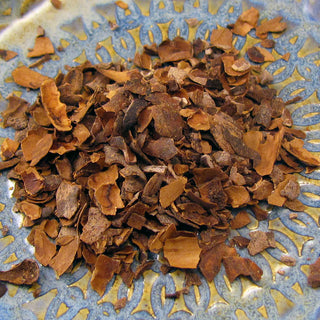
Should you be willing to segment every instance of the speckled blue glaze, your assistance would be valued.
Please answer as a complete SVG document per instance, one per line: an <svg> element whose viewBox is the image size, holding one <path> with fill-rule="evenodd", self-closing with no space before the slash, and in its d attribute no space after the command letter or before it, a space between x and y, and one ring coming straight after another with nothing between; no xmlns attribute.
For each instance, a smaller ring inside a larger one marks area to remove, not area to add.
<svg viewBox="0 0 320 320"><path fill-rule="evenodd" d="M78 287L69 286L86 275L87 269L83 266L72 274L66 274L56 281L53 270L42 267L39 281L42 296L56 288L57 293L50 303L45 313L44 319L55 319L61 302L65 303L69 309L58 319L71 320L84 308L90 310L86 319L144 319L176 319L204 320L215 319L243 319L235 313L238 309L242 310L249 319L265 319L259 310L264 305L269 319L306 319L315 320L320 318L320 290L308 288L306 275L301 271L301 267L314 262L320 254L320 231L316 221L311 215L302 212L298 214L299 224L289 218L290 210L281 208L274 208L267 221L259 222L258 230L267 231L272 221L274 227L278 223L294 234L314 238L305 242L301 249L301 256L295 242L284 232L274 229L276 241L282 245L297 262L296 266L285 268L286 278L274 272L268 260L261 253L252 258L264 271L263 278L244 294L244 285L240 280L236 280L229 289L224 277L225 272L223 267L214 282L218 294L225 302L210 303L210 287L201 275L202 284L198 288L200 300L192 286L189 294L183 297L186 309L173 311L175 301L168 299L162 304L161 295L162 287L169 293L175 292L176 286L172 274L160 275L154 282L151 289L151 307L154 315L145 310L135 310L144 295L144 278L135 281L132 295L125 307L117 313L110 302L96 303L101 298L91 288L89 283L86 297ZM48 34L55 46L59 46L59 39L66 39L70 44L63 53L57 53L60 59L45 63L41 73L54 77L65 64L73 66L78 64L73 60L85 50L87 58L93 63L98 63L95 50L97 42L110 37L115 52L124 59L132 58L137 48L135 39L128 31L140 27L139 36L141 44L150 44L149 31L152 32L155 42L160 43L163 39L159 25L172 20L168 30L169 37L174 38L179 30L181 36L188 38L189 30L186 18L196 18L202 22L196 31L196 37L204 38L206 34L218 25L223 26L235 22L243 8L243 0L225 0L215 15L208 12L208 0L199 0L199 7L194 8L194 1L184 1L184 11L177 13L171 0L164 0L165 8L159 9L160 0L152 0L148 16L143 15L135 1L128 1L130 14L126 15L123 9L116 8L115 12L118 29L112 31L103 14L110 6L106 3L92 7L88 15L82 17L87 40L81 41L74 35L63 30L57 25L57 34ZM314 62L320 59L320 50L302 57L298 53L310 36L320 44L320 2L315 0L254 0L246 3L261 8L261 19L282 15L289 25L288 31L278 39L275 49L280 55L290 51L291 56L288 62L279 59L268 66L267 70L272 73L284 66L283 71L274 77L274 83L280 84L296 70L305 80L296 81L282 87L279 94L285 100L292 99L294 90L305 89L298 94L305 100L315 93L319 99L320 68ZM2 264L14 252L19 261L33 256L32 249L25 241L29 231L19 227L16 214L12 213L15 200L9 197L7 176L3 174L0 178L0 202L5 203L6 207L0 214L1 224L9 226L9 236L14 235L14 241L8 245L4 245L0 237L0 270L8 269L12 263ZM311 151L320 152L320 144L313 141L319 140L320 104L308 102L298 107L293 106L292 115L295 125L302 129L308 127L312 128L307 132L306 148ZM34 299L28 288L20 287L12 298L8 293L0 299L0 320L18 319L37 320L37 315L24 306ZM5 97L14 90L22 89L13 83L4 81L21 60L26 65L30 63L23 53L23 48L17 42L14 48L20 56L6 63L0 62L0 94ZM312 208L320 208L320 185L305 183L301 187L301 194L299 198L304 204ZM271 290L278 290L294 305L285 312L280 312ZM268 255L279 261L283 253L279 248L267 250ZM38 93L33 91L23 91L22 98L32 102ZM105 63L111 60L111 54L104 48L100 48L99 53ZM320 181L319 170L309 174L302 173L303 177ZM13 130L0 128L0 137L13 137ZM127 296L128 290L122 283L117 293L119 298ZM238 37L235 47L240 50L245 43L245 38ZM238 234L248 237L250 229L242 228ZM156 262L151 270L159 273L160 263ZM241 256L251 258L246 250L238 250ZM301 288L303 295L292 288L297 282ZM107 286L106 293L110 291L115 282L114 278ZM99 21L100 26L94 30L92 26L91 21ZM293 45L289 40L298 35L297 40ZM121 42L121 37L126 43L125 49ZM2 111L5 106L2 100L0 107ZM77 18L73 16L65 24ZM250 31L250 36L254 37L254 31ZM310 197L311 193L319 197Z"/></svg>

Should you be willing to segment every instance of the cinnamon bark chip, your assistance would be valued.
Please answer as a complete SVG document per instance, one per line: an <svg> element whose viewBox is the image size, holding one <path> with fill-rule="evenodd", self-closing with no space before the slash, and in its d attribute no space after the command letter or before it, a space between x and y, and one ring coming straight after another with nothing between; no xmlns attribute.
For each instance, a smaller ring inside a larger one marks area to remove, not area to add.
<svg viewBox="0 0 320 320"><path fill-rule="evenodd" d="M165 273L176 267L192 271L198 268L208 281L212 281L223 263L231 282L241 275L248 276L258 282L263 271L251 261L240 257L236 248L248 248L250 254L257 254L266 248L276 246L272 234L259 231L251 234L251 240L240 236L229 240L230 230L246 227L252 220L247 211L259 221L267 220L269 212L260 201L266 201L269 205L282 206L294 211L303 211L306 207L297 199L300 191L296 178L291 174L303 170L305 165L308 173L320 166L320 160L303 148L304 132L291 128L293 122L286 105L297 101L284 102L276 94L276 90L266 86L272 79L270 74L241 57L233 46L235 39L232 34L245 35L255 27L263 38L272 30L279 32L285 27L279 19L264 22L257 28L259 13L257 9L251 8L243 13L234 25L212 31L210 42L198 39L192 43L179 37L156 44L144 46L144 51L135 55L133 70L117 63L101 63L94 65L88 62L75 67L67 67L67 74L60 72L54 80L33 71L26 67L20 67L13 71L14 81L28 88L40 88L40 94L33 104L13 95L8 96L8 107L3 113L4 127L12 126L16 131L14 139L7 139L2 143L0 169L12 168L7 176L17 181L13 195L17 198L16 208L24 214L24 226L33 228L27 240L35 247L35 255L41 263L52 267L59 276L72 270L75 261L83 259L93 273L91 285L101 296L114 275L118 273L128 287L154 264L150 252L164 256L167 261L160 269ZM249 48L248 57L256 62L273 61L272 53L264 48L274 47L274 42L263 40L260 47ZM35 47L30 55L42 54L41 43L46 42L43 29L39 31ZM199 278L186 275L186 290L193 284L200 284ZM233 208L241 208L239 214L234 214ZM170 295L175 299L183 291Z"/></svg>
<svg viewBox="0 0 320 320"><path fill-rule="evenodd" d="M310 272L308 278L308 285L312 287L313 288L318 288L320 285L320 258L318 258L315 263L311 264L309 268Z"/></svg>
<svg viewBox="0 0 320 320"><path fill-rule="evenodd" d="M13 51L9 50L0 49L0 58L1 58L6 61L8 61L12 59L18 55L19 54Z"/></svg>
<svg viewBox="0 0 320 320"><path fill-rule="evenodd" d="M95 264L94 269L92 276L91 283L92 288L101 296L104 294L107 285L112 278L115 272L117 272L120 266L120 261L101 254L98 257Z"/></svg>
<svg viewBox="0 0 320 320"><path fill-rule="evenodd" d="M237 253L235 249L230 247L223 243L221 243L215 246L214 246L208 250L205 250L201 255L201 259L199 265L199 267L202 273L208 281L212 281L219 272L221 267L221 263L223 259L229 256L233 256L237 255Z"/></svg>
<svg viewBox="0 0 320 320"><path fill-rule="evenodd" d="M263 273L262 269L259 267L251 260L247 258L243 258L238 256L230 256L223 258L223 262L226 272L228 278L230 282L233 282L238 276L242 275L251 277L253 281L258 281L260 280Z"/></svg>
<svg viewBox="0 0 320 320"><path fill-rule="evenodd" d="M13 140L9 138L5 138L1 145L1 156L2 160L8 160L14 157L16 151L18 150L19 146L19 142Z"/></svg>
<svg viewBox="0 0 320 320"><path fill-rule="evenodd" d="M68 269L72 264L75 258L79 245L79 237L75 236L71 241L66 244L61 246L57 254L53 257L49 263L50 267L55 270L58 276L60 276L68 270Z"/></svg>
<svg viewBox="0 0 320 320"><path fill-rule="evenodd" d="M251 255L255 255L270 247L272 248L276 248L276 244L274 238L274 233L272 232L254 231L249 233L251 239L249 244L247 248L250 254Z"/></svg>
<svg viewBox="0 0 320 320"><path fill-rule="evenodd" d="M226 52L229 52L233 48L232 43L232 33L229 29L225 28L220 28L222 29L214 29L212 32L210 39L211 44L215 47L219 49L221 49Z"/></svg>
<svg viewBox="0 0 320 320"><path fill-rule="evenodd" d="M232 32L239 35L244 36L252 29L256 27L260 15L259 11L256 8L252 7L251 8L245 11L239 16L232 29Z"/></svg>
<svg viewBox="0 0 320 320"><path fill-rule="evenodd" d="M37 72L32 70L25 66L21 66L23 67L19 67L12 71L12 76L15 82L16 83L21 86L32 89L38 89L44 81L50 79L50 78Z"/></svg>
<svg viewBox="0 0 320 320"><path fill-rule="evenodd" d="M193 269L197 268L200 258L201 250L199 246L198 239L195 237L191 237L179 236L175 238L171 238L166 240L163 248L164 256L168 261L170 266L180 268Z"/></svg>
<svg viewBox="0 0 320 320"><path fill-rule="evenodd" d="M283 32L287 27L287 26L286 22L281 22L282 18L280 15L279 17L273 18L275 19L268 20L264 22L260 25L256 27L256 34L259 38L263 39L267 38L268 31L269 32Z"/></svg>
<svg viewBox="0 0 320 320"><path fill-rule="evenodd" d="M185 177L181 177L176 180L165 186L160 189L160 194L159 201L163 208L167 207L174 201L183 193L187 180Z"/></svg>
<svg viewBox="0 0 320 320"><path fill-rule="evenodd" d="M56 214L59 217L63 217L69 219L71 219L76 212L79 206L79 195L81 188L81 186L74 183L66 182L68 181L63 181L57 190L56 195L56 201L57 205Z"/></svg>
<svg viewBox="0 0 320 320"><path fill-rule="evenodd" d="M247 54L250 60L257 63L261 63L265 62L265 57L262 52L257 48L259 47L252 47L247 50Z"/></svg>
<svg viewBox="0 0 320 320"><path fill-rule="evenodd" d="M276 43L274 40L270 39L266 39L262 40L260 44L261 44L262 47L267 48L274 48Z"/></svg>
<svg viewBox="0 0 320 320"><path fill-rule="evenodd" d="M28 124L28 118L26 113L29 106L29 103L23 99L20 98L12 94L8 96L7 101L8 99L8 104L7 108L3 113L2 111L3 121L3 125L6 129L6 127L11 127L15 129L16 130L21 130L26 128Z"/></svg>
<svg viewBox="0 0 320 320"><path fill-rule="evenodd" d="M41 85L41 97L42 103L52 124L57 130L62 131L68 131L72 129L71 122L67 115L66 106L65 104L61 103L60 98L60 94L53 79L44 81Z"/></svg>
<svg viewBox="0 0 320 320"><path fill-rule="evenodd" d="M189 42L180 37L178 37L173 40L166 40L161 43L158 48L158 54L162 62L162 63L182 60L186 60L192 58L193 50L192 44Z"/></svg>
<svg viewBox="0 0 320 320"><path fill-rule="evenodd" d="M48 37L42 36L35 38L35 44L33 49L30 49L32 50L28 52L27 57L31 58L45 56L43 55L49 54L53 54L55 51L53 45L51 41Z"/></svg>
<svg viewBox="0 0 320 320"><path fill-rule="evenodd" d="M251 220L249 215L246 211L242 210L237 214L231 222L230 225L231 229L239 229L245 226L250 223L251 223Z"/></svg>
<svg viewBox="0 0 320 320"><path fill-rule="evenodd" d="M82 233L80 237L80 238L84 243L91 244L99 240L106 229L111 226L111 222L102 214L98 208L92 207L89 209L88 216L88 220L86 224L84 225Z"/></svg>
<svg viewBox="0 0 320 320"><path fill-rule="evenodd" d="M47 266L56 253L56 245L50 241L50 240L47 236L44 231L39 228L35 228L34 235L33 244L35 248L35 256L36 258L42 265Z"/></svg>
<svg viewBox="0 0 320 320"><path fill-rule="evenodd" d="M136 53L134 59L134 64L139 67L143 69L151 70L152 66L152 63L151 56L144 52L140 54L138 53Z"/></svg>
<svg viewBox="0 0 320 320"><path fill-rule="evenodd" d="M57 9L61 9L62 7L62 2L59 0L50 0L52 5Z"/></svg>
<svg viewBox="0 0 320 320"><path fill-rule="evenodd" d="M37 281L38 280L40 271L37 262L31 259L28 259L24 260L20 263L13 265L11 269L7 271L0 271L0 281L3 281L18 285L30 285Z"/></svg>

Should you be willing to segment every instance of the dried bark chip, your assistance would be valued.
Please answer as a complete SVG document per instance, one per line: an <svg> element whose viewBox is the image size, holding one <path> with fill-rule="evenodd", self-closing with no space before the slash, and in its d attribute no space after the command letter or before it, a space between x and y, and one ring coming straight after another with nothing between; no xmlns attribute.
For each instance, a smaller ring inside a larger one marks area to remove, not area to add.
<svg viewBox="0 0 320 320"><path fill-rule="evenodd" d="M291 54L288 52L284 54L284 56L283 54L281 58L286 61L289 61Z"/></svg>
<svg viewBox="0 0 320 320"><path fill-rule="evenodd" d="M15 152L18 150L19 144L20 146L19 142L12 140L9 138L5 138L1 145L1 157L3 161L8 160L15 156Z"/></svg>
<svg viewBox="0 0 320 320"><path fill-rule="evenodd" d="M239 229L247 225L252 222L251 221L250 216L246 211L242 210L237 214L231 222L230 225L231 229Z"/></svg>
<svg viewBox="0 0 320 320"><path fill-rule="evenodd" d="M247 54L250 60L257 63L261 63L265 62L265 57L258 49L258 47L252 47L247 50Z"/></svg>
<svg viewBox="0 0 320 320"><path fill-rule="evenodd" d="M34 236L35 257L42 265L47 266L56 253L56 245L49 240L49 239L43 230L39 229L35 229Z"/></svg>
<svg viewBox="0 0 320 320"><path fill-rule="evenodd" d="M56 195L57 208L56 211L56 216L61 217L63 217L67 219L71 219L73 217L77 210L79 206L79 195L81 190L81 186L74 183L71 183L67 181L62 181L62 182L57 190Z"/></svg>
<svg viewBox="0 0 320 320"><path fill-rule="evenodd" d="M144 131L149 125L153 118L153 111L152 107L148 107L141 111L138 117L138 123L137 132L140 133Z"/></svg>
<svg viewBox="0 0 320 320"><path fill-rule="evenodd" d="M130 80L131 79L131 75L133 72L128 70L126 71L117 71L109 69L105 69L103 66L99 65L95 66L96 70L105 76L106 77L120 84L125 83L125 82Z"/></svg>
<svg viewBox="0 0 320 320"><path fill-rule="evenodd" d="M189 237L179 236L175 238L171 238L166 240L163 248L164 256L169 262L170 266L180 268L193 269L197 268L200 258L201 249L199 245L197 237ZM188 251L185 249L188 248Z"/></svg>
<svg viewBox="0 0 320 320"><path fill-rule="evenodd" d="M147 220L144 216L136 213L131 213L126 223L127 223L127 225L135 229L139 230L143 229L142 228L145 224Z"/></svg>
<svg viewBox="0 0 320 320"><path fill-rule="evenodd" d="M267 219L268 215L269 214L267 210L262 209L260 206L255 204L255 205L250 206L250 207L253 212L255 216L258 221L262 221Z"/></svg>
<svg viewBox="0 0 320 320"><path fill-rule="evenodd" d="M282 18L280 15L279 17L273 18L275 19L268 20L264 22L260 25L256 27L256 34L259 38L264 39L268 38L267 37L268 32L281 32L283 31L287 28L287 24L285 22L281 22Z"/></svg>
<svg viewBox="0 0 320 320"><path fill-rule="evenodd" d="M143 273L144 272L151 269L152 266L154 262L153 260L148 260L150 261L146 261L139 265L134 274L135 279L139 279Z"/></svg>
<svg viewBox="0 0 320 320"><path fill-rule="evenodd" d="M53 268L59 276L66 272L72 264L75 258L79 245L79 238L80 237L76 236L67 244L61 246L57 254L51 260L49 264L51 268Z"/></svg>
<svg viewBox="0 0 320 320"><path fill-rule="evenodd" d="M214 29L212 32L210 39L211 44L215 47L224 50L225 52L229 52L233 48L232 43L232 33L229 29L225 28L220 28L222 29Z"/></svg>
<svg viewBox="0 0 320 320"><path fill-rule="evenodd" d="M287 199L287 198L281 195L281 192L292 179L295 180L295 177L293 176L287 175L285 178L285 180L279 183L275 189L268 198L267 200L270 205L281 206L279 207L283 206Z"/></svg>
<svg viewBox="0 0 320 320"><path fill-rule="evenodd" d="M309 268L310 272L307 281L308 279L308 285L312 287L312 288L316 288L320 287L320 258L318 258L315 263L311 264Z"/></svg>
<svg viewBox="0 0 320 320"><path fill-rule="evenodd" d="M188 118L187 122L190 127L196 130L199 130L206 131L210 129L210 123L208 114L200 109L199 109Z"/></svg>
<svg viewBox="0 0 320 320"><path fill-rule="evenodd" d="M258 174L262 176L268 175L272 172L274 164L278 156L280 149L282 139L283 135L283 130L281 130L275 134L269 133L264 134L264 133L260 131L249 131L244 134L243 138L246 145L260 154L260 161L254 162L254 167Z"/></svg>
<svg viewBox="0 0 320 320"><path fill-rule="evenodd" d="M18 158L14 158L12 159L11 159L7 161L0 162L0 172L4 170L8 169L16 165L20 162L20 159Z"/></svg>
<svg viewBox="0 0 320 320"><path fill-rule="evenodd" d="M303 140L295 138L294 138L290 141L284 139L282 142L282 145L287 151L298 159L305 164L311 166L320 166L320 161L317 157L313 156L313 154L307 150L303 148L304 142Z"/></svg>
<svg viewBox="0 0 320 320"><path fill-rule="evenodd" d="M31 58L35 57L39 57L48 54L53 54L55 51L51 41L48 37L40 36L42 37L37 37L35 40L35 44L33 49L32 50L28 52L27 57Z"/></svg>
<svg viewBox="0 0 320 320"><path fill-rule="evenodd" d="M230 247L223 243L221 243L203 252L202 251L199 267L202 273L209 282L211 282L219 272L220 271L222 259L229 256L233 256L237 255L237 253L235 249Z"/></svg>
<svg viewBox="0 0 320 320"><path fill-rule="evenodd" d="M156 140L150 140L143 149L144 152L149 155L158 158L162 159L166 161L170 160L172 158L178 153L178 149L176 147L172 138L167 138L161 137L160 139Z"/></svg>
<svg viewBox="0 0 320 320"><path fill-rule="evenodd" d="M118 208L123 208L124 206L123 202L120 195L120 190L116 184L103 184L95 191L94 196L103 214L108 215L116 215L116 212Z"/></svg>
<svg viewBox="0 0 320 320"><path fill-rule="evenodd" d="M274 40L270 39L266 39L262 40L260 44L261 44L262 47L267 48L274 48L276 43Z"/></svg>
<svg viewBox="0 0 320 320"><path fill-rule="evenodd" d="M105 230L111 226L111 222L104 216L98 208L92 207L89 209L88 216L88 220L86 224L84 225L80 239L84 242L90 245L100 239Z"/></svg>
<svg viewBox="0 0 320 320"><path fill-rule="evenodd" d="M296 259L290 256L284 255L285 256L281 256L281 262L282 262L287 265L290 266L295 266L296 264Z"/></svg>
<svg viewBox="0 0 320 320"><path fill-rule="evenodd" d="M12 75L15 82L16 83L21 86L32 89L39 89L43 82L49 79L51 79L50 78L30 69L25 66L21 66L23 67L19 67L12 71Z"/></svg>
<svg viewBox="0 0 320 320"><path fill-rule="evenodd" d="M192 58L193 52L193 48L191 43L187 41L180 37L177 37L173 40L166 40L161 43L158 48L158 54L162 62L162 63L167 62L183 60L186 60Z"/></svg>
<svg viewBox="0 0 320 320"><path fill-rule="evenodd" d="M26 128L28 124L28 118L26 114L29 103L23 99L20 98L14 95L10 95L7 99L8 99L8 105L5 111L2 112L3 120L3 125L6 129L6 127L11 127L15 129L16 130L21 130Z"/></svg>
<svg viewBox="0 0 320 320"><path fill-rule="evenodd" d="M286 200L284 204L285 207L293 211L302 212L304 212L307 208L300 200L296 199L294 200Z"/></svg>
<svg viewBox="0 0 320 320"><path fill-rule="evenodd" d="M293 180L289 180L287 184L285 186L280 192L280 195L285 197L290 200L294 200L297 199L300 193L300 187L298 182Z"/></svg>
<svg viewBox="0 0 320 320"><path fill-rule="evenodd" d="M1 58L6 61L8 61L12 59L18 55L19 54L13 51L9 50L0 49L0 58Z"/></svg>
<svg viewBox="0 0 320 320"><path fill-rule="evenodd" d="M153 237L149 238L148 243L148 248L151 252L158 253L159 253L163 246L166 239L171 238L176 234L176 229L175 224L172 223L166 226L159 232Z"/></svg>
<svg viewBox="0 0 320 320"><path fill-rule="evenodd" d="M101 296L103 295L106 289L107 284L109 283L113 276L115 272L119 269L120 265L120 261L101 254L102 255L99 255L95 264L94 269L91 280L91 285L93 290L94 290Z"/></svg>
<svg viewBox="0 0 320 320"><path fill-rule="evenodd" d="M0 284L0 298L4 296L7 291L7 288L5 284L1 283Z"/></svg>
<svg viewBox="0 0 320 320"><path fill-rule="evenodd" d="M251 65L246 59L242 58L235 60L233 64L231 66L232 69L237 72L246 72L250 70L251 66Z"/></svg>
<svg viewBox="0 0 320 320"><path fill-rule="evenodd" d="M230 245L233 246L235 245L242 249L242 248L246 248L250 242L250 240L244 237L240 236L237 236L233 237L230 241Z"/></svg>
<svg viewBox="0 0 320 320"><path fill-rule="evenodd" d="M143 69L151 70L152 66L152 63L151 56L145 53L146 52L141 53L141 54L137 52L135 55L134 60L134 64L139 67Z"/></svg>
<svg viewBox="0 0 320 320"><path fill-rule="evenodd" d="M35 166L39 161L47 155L53 143L53 136L50 134L46 134L36 143L34 151L32 155L31 163L30 164L31 166Z"/></svg>
<svg viewBox="0 0 320 320"><path fill-rule="evenodd" d="M272 248L276 248L276 245L273 232L254 231L249 233L251 239L248 248L250 255L255 255L270 247Z"/></svg>
<svg viewBox="0 0 320 320"><path fill-rule="evenodd" d="M262 56L263 54L264 60L264 62L269 62L267 61L271 62L275 61L275 59L273 55L267 50L265 48L257 47L256 47L259 52L260 52Z"/></svg>
<svg viewBox="0 0 320 320"><path fill-rule="evenodd" d="M225 207L227 203L228 197L225 191L223 190L222 185L220 180L216 179L212 179L199 187L199 191L201 196L201 199L209 205L209 207L214 208L219 207L217 208L221 209ZM198 203L201 205L206 205L203 203ZM195 198L191 200L195 201ZM212 205L211 207L210 205L211 203Z"/></svg>
<svg viewBox="0 0 320 320"><path fill-rule="evenodd" d="M58 236L59 230L59 223L58 221L54 219L51 219L46 221L44 228L45 233L51 238L54 239Z"/></svg>
<svg viewBox="0 0 320 320"><path fill-rule="evenodd" d="M59 0L50 0L52 5L57 9L61 9L62 7L62 2Z"/></svg>
<svg viewBox="0 0 320 320"><path fill-rule="evenodd" d="M123 121L123 126L121 130L126 131L130 129L137 123L138 117L142 110L144 109L148 106L148 102L142 99L135 99L130 105L127 109L124 116Z"/></svg>
<svg viewBox="0 0 320 320"><path fill-rule="evenodd" d="M249 202L250 202L250 196L248 192L245 187L241 186L231 186L224 189L228 197L228 201L233 208L237 208L246 204Z"/></svg>
<svg viewBox="0 0 320 320"><path fill-rule="evenodd" d="M24 183L24 187L28 195L35 195L43 189L45 185L44 184L44 179L38 172L35 168L33 168L29 167L29 168L22 172L21 175L22 179Z"/></svg>
<svg viewBox="0 0 320 320"><path fill-rule="evenodd" d="M260 15L259 11L256 8L252 7L251 8L243 12L238 18L233 27L232 32L239 35L244 36L252 29L256 27Z"/></svg>
<svg viewBox="0 0 320 320"><path fill-rule="evenodd" d="M31 203L27 201L22 201L19 205L22 212L32 220L35 220L40 218L41 216L41 207L33 203Z"/></svg>
<svg viewBox="0 0 320 320"><path fill-rule="evenodd" d="M260 200L264 200L272 193L273 189L273 185L270 181L266 180L260 180L252 187L247 189L249 190L249 191L253 193L253 194L252 198L255 199Z"/></svg>
<svg viewBox="0 0 320 320"><path fill-rule="evenodd" d="M42 103L52 124L57 130L62 131L69 131L72 129L71 122L67 115L67 109L65 104L60 102L60 94L54 81L54 80L50 79L43 82L40 89L41 93L41 97Z"/></svg>
<svg viewBox="0 0 320 320"><path fill-rule="evenodd" d="M238 276L242 275L251 277L253 281L258 281L260 280L263 273L262 269L257 266L253 261L247 258L244 258L236 256L228 256L223 259L223 263L226 271L227 276L230 282L233 282Z"/></svg>
<svg viewBox="0 0 320 320"><path fill-rule="evenodd" d="M182 136L182 129L184 123L177 109L174 108L169 105L160 105L152 107L152 116L154 120L154 126L155 130L160 136L165 137L172 138L175 140L179 140Z"/></svg>
<svg viewBox="0 0 320 320"><path fill-rule="evenodd" d="M165 186L160 189L160 195L159 199L160 203L163 208L166 208L181 195L184 191L185 186L187 182L187 178L183 177L179 177L179 178L175 180L169 184Z"/></svg>
<svg viewBox="0 0 320 320"><path fill-rule="evenodd" d="M243 63L243 60L239 59L240 60L236 60L234 56L230 55L224 55L226 56L221 57L223 64L225 73L229 76L234 77L238 77L243 75L249 72L250 68L249 69L247 63ZM238 70L241 69L245 69L241 71ZM241 64L243 64L244 65L242 67Z"/></svg>
<svg viewBox="0 0 320 320"><path fill-rule="evenodd" d="M37 281L38 280L40 271L37 262L31 259L26 259L21 262L17 264L12 266L10 270L6 271L0 271L0 281L3 281L18 285L30 285Z"/></svg>
<svg viewBox="0 0 320 320"><path fill-rule="evenodd" d="M228 180L228 176L220 167L216 166L212 168L194 168L193 171L194 179L198 187L200 187L204 184L214 179L224 180Z"/></svg>
<svg viewBox="0 0 320 320"><path fill-rule="evenodd" d="M120 310L124 308L126 306L127 302L127 297L124 297L119 299L115 302L114 307L115 310Z"/></svg>

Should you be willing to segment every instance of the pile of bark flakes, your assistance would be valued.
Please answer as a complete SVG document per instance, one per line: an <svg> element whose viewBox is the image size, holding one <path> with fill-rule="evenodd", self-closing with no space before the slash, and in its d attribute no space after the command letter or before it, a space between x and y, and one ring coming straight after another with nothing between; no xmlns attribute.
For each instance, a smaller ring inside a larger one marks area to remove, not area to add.
<svg viewBox="0 0 320 320"><path fill-rule="evenodd" d="M163 255L162 271L166 273L175 268L186 269L186 288L193 284L200 284L200 277L193 271L198 268L208 281L212 281L223 263L228 278L232 282L241 274L259 282L263 272L256 263L239 255L236 248L246 248L252 256L268 248L276 247L273 232L252 231L249 239L239 236L229 239L230 230L244 227L251 222L249 209L258 221L267 219L269 213L260 206L261 201L273 206L283 206L294 211L304 211L304 205L297 199L301 190L294 174L305 169L310 172L320 165L320 160L303 148L305 133L292 128L292 120L286 105L295 101L285 102L277 96L276 91L265 86L273 77L258 64L275 59L267 48L275 47L274 41L267 39L268 32L283 32L287 25L278 17L258 25L259 12L253 7L243 13L234 25L212 31L210 42L199 39L189 42L179 37L157 44L145 45L142 53L136 53L132 70L113 63L93 65L89 62L68 69L66 74L59 73L54 80L24 66L13 71L14 82L31 89L41 88L38 99L32 104L14 95L8 96L8 107L3 113L3 122L6 127L13 127L16 131L14 140L7 138L1 146L1 170L11 168L7 176L15 181L16 210L24 214L24 227L32 228L27 240L35 247L35 257L43 265L52 267L59 276L72 270L74 262L82 259L92 271L91 285L101 296L114 275L119 273L127 287L154 263L149 252ZM254 27L262 45L248 49L249 61L239 55L233 44L233 34L244 36ZM51 54L54 50L45 36L41 35L36 39L49 45L41 54ZM138 261L138 266L133 268L134 261Z"/></svg>

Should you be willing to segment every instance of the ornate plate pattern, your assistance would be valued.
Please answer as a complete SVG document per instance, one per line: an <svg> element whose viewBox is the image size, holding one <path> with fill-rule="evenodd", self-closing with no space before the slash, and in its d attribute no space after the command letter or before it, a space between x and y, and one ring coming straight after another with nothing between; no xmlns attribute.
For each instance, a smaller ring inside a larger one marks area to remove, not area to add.
<svg viewBox="0 0 320 320"><path fill-rule="evenodd" d="M1 110L6 106L4 98L12 91L31 102L37 93L23 90L12 82L11 71L21 63L30 64L30 60L26 58L27 48L32 47L38 24L44 28L56 47L62 44L65 52L57 52L51 61L44 64L39 72L53 76L67 64L73 66L87 59L93 62L128 59L145 44L154 41L158 43L168 37L172 38L179 35L191 40L197 37L208 39L213 28L233 23L241 12L252 5L261 9L261 19L283 15L289 26L286 33L277 37L277 43L273 51L276 61L265 66L274 76L274 86L285 101L299 95L304 99L290 106L296 128L307 130L306 149L320 154L320 89L320 3L316 0L254 0L247 2L236 0L134 0L128 0L129 9L123 10L108 0L65 0L62 11L53 8L49 1L15 1L5 0L0 2L0 24L2 29L9 25L0 35L0 47L17 51L20 55L8 62L0 61L0 86ZM30 288L8 285L8 291L0 300L0 318L4 320L11 319L184 319L312 319L320 319L320 291L307 286L308 265L320 256L320 232L318 222L320 211L320 170L309 174L302 173L299 177L301 184L300 200L309 208L304 212L298 213L298 219L289 220L289 209L273 209L267 221L258 222L252 217L251 225L233 233L245 236L253 229L274 231L277 244L277 249L270 249L252 258L264 271L262 281L255 283L242 277L230 285L223 268L212 283L207 283L202 276L202 286L191 288L190 293L176 300L164 299L165 292L171 293L183 287L183 274L179 271L165 275L159 274L160 262L155 263L152 270L148 271L128 290L119 277L114 278L108 286L102 299L90 287L90 272L82 265L77 265L72 272L57 280L53 270L42 267L40 277L41 295L35 299L32 294L39 285ZM12 212L14 201L10 196L11 185L5 174L0 177L0 228L8 226L9 233L0 237L0 270L8 270L12 264L34 255L32 249L25 239L29 231L20 227L21 216ZM246 38L237 37L235 45L241 52L258 41L252 31ZM120 297L128 297L127 306L118 312L114 310L113 303ZM286 253L298 260L296 266L288 267L279 260ZM0 128L0 139L13 136L13 130ZM188 26L187 18L197 18L200 22L194 27ZM291 54L288 63L279 57L287 51ZM108 21L118 24L119 28L112 31ZM249 257L246 250L240 250L241 256ZM277 274L280 269L284 271L285 275ZM32 9L21 18L20 13L24 13ZM100 49L95 49L98 42Z"/></svg>

